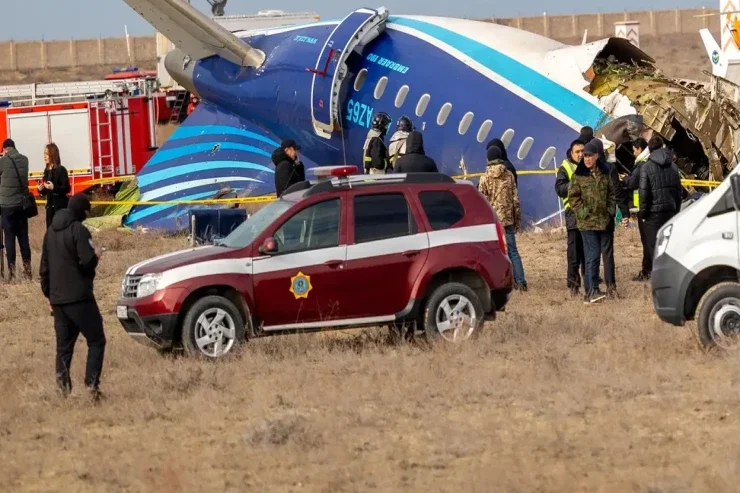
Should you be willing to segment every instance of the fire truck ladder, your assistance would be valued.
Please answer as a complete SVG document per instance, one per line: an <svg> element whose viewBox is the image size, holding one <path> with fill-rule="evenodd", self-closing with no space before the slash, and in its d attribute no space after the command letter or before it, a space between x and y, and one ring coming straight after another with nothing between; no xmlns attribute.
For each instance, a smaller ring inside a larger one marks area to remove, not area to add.
<svg viewBox="0 0 740 493"><path fill-rule="evenodd" d="M113 159L113 132L111 114L107 104L116 104L111 100L92 104L96 111L96 129L98 156L98 160L97 164L93 166L93 179L98 179L113 175L115 165ZM108 128L107 137L103 138L104 131L101 128ZM104 144L108 144L107 154L103 154L104 150ZM102 115L106 115L104 119Z"/></svg>
<svg viewBox="0 0 740 493"><path fill-rule="evenodd" d="M179 91L176 98L175 103L174 101L172 111L169 122L170 124L179 123L179 122L183 107L186 101L189 97L188 91Z"/></svg>

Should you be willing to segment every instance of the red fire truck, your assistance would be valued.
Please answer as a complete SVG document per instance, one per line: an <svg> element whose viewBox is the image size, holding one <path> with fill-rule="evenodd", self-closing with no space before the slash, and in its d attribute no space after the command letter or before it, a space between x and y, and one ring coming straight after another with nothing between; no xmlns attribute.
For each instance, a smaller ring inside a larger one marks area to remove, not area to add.
<svg viewBox="0 0 740 493"><path fill-rule="evenodd" d="M0 87L0 141L10 137L14 140L19 151L29 158L29 186L34 194L45 167L43 155L46 143L54 142L59 147L62 163L68 170L73 194L94 186L120 181L121 177L137 174L157 148L157 122L169 120L173 108L167 106L166 94L157 90L154 77L125 80L113 80Z"/></svg>

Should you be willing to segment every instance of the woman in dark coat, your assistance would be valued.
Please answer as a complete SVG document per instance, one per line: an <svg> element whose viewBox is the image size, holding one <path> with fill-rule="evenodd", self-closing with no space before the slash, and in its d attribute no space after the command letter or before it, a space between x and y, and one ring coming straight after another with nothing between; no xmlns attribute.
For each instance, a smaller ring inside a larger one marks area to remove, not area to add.
<svg viewBox="0 0 740 493"><path fill-rule="evenodd" d="M67 169L61 165L60 153L57 144L51 143L46 146L44 156L46 165L42 180L38 187L39 194L46 198L46 225L47 229L50 227L54 216L56 212L67 207L68 201L67 195L70 191L70 184Z"/></svg>

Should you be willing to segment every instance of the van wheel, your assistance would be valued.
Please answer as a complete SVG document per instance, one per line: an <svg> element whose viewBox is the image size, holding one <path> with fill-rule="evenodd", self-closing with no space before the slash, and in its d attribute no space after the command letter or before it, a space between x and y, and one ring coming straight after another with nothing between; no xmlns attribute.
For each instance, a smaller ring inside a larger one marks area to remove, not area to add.
<svg viewBox="0 0 740 493"><path fill-rule="evenodd" d="M484 316L482 304L477 294L467 285L459 283L448 283L437 288L430 296L424 311L424 328L427 341L431 343L443 340L453 343L462 342L478 336L484 324Z"/></svg>
<svg viewBox="0 0 740 493"><path fill-rule="evenodd" d="M201 298L192 305L185 316L182 329L182 344L187 356L205 356L211 359L221 358L232 352L245 339L245 324L239 311L233 303L224 297L212 295Z"/></svg>
<svg viewBox="0 0 740 493"><path fill-rule="evenodd" d="M735 282L723 282L712 287L704 294L699 303L697 311L698 334L702 345L707 349L715 347L723 350L736 349L740 334L740 284Z"/></svg>

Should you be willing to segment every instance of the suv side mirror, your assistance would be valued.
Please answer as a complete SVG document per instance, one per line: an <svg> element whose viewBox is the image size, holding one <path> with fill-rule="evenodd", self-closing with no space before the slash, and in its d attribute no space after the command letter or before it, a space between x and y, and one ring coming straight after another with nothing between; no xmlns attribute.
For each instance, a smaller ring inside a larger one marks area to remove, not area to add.
<svg viewBox="0 0 740 493"><path fill-rule="evenodd" d="M740 210L740 175L734 174L730 177L731 186L733 198L733 202L736 210Z"/></svg>
<svg viewBox="0 0 740 493"><path fill-rule="evenodd" d="M258 249L259 253L265 255L270 255L274 254L278 252L278 247L276 239L273 237L269 237L264 240L262 245Z"/></svg>

